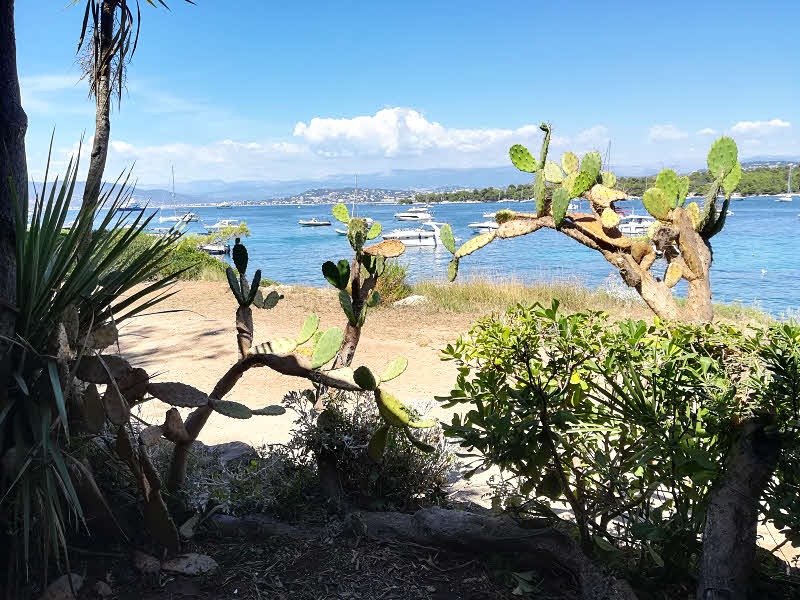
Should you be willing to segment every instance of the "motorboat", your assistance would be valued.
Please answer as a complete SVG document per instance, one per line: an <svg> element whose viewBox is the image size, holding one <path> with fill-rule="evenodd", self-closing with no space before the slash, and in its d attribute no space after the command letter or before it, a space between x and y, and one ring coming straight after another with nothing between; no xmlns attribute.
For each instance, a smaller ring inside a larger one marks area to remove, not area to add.
<svg viewBox="0 0 800 600"><path fill-rule="evenodd" d="M400 221L426 222L433 221L433 217L429 211L429 206L426 205L422 206L409 208L407 211L396 213L393 216Z"/></svg>
<svg viewBox="0 0 800 600"><path fill-rule="evenodd" d="M581 211L581 206L580 202L570 202L568 205L568 212L577 212Z"/></svg>
<svg viewBox="0 0 800 600"><path fill-rule="evenodd" d="M233 227L237 227L240 225L240 221L237 219L223 219L212 225L203 225L207 232L212 233L219 232L225 229Z"/></svg>
<svg viewBox="0 0 800 600"><path fill-rule="evenodd" d="M199 249L211 255L226 255L230 253L230 245L226 243L227 244L206 244L199 247Z"/></svg>
<svg viewBox="0 0 800 600"><path fill-rule="evenodd" d="M347 229L336 228L335 231L337 234L342 235L347 235L348 232Z"/></svg>
<svg viewBox="0 0 800 600"><path fill-rule="evenodd" d="M216 208L221 209L227 208L231 208L231 204L227 202L224 201L219 203L216 206Z"/></svg>
<svg viewBox="0 0 800 600"><path fill-rule="evenodd" d="M187 212L180 215L181 218L179 222L184 222L186 223L199 221L200 219L199 215L191 212Z"/></svg>
<svg viewBox="0 0 800 600"><path fill-rule="evenodd" d="M647 236L649 228L656 219L649 215L639 215L631 213L632 214L620 215L620 221L618 227L619 231L628 237L634 238Z"/></svg>
<svg viewBox="0 0 800 600"><path fill-rule="evenodd" d="M307 220L302 219L298 221L298 224L303 227L309 227L330 226L332 222L325 220L320 220L315 217Z"/></svg>
<svg viewBox="0 0 800 600"><path fill-rule="evenodd" d="M488 219L493 219L496 217L497 213L498 212L488 212L482 214L482 217Z"/></svg>
<svg viewBox="0 0 800 600"><path fill-rule="evenodd" d="M488 220L480 222L476 222L468 224L467 227L481 231L486 232L498 229L499 225L496 221L492 220Z"/></svg>
<svg viewBox="0 0 800 600"><path fill-rule="evenodd" d="M437 246L442 245L440 234L440 223L426 222L417 228L397 229L382 235L383 240L397 239L407 246Z"/></svg>

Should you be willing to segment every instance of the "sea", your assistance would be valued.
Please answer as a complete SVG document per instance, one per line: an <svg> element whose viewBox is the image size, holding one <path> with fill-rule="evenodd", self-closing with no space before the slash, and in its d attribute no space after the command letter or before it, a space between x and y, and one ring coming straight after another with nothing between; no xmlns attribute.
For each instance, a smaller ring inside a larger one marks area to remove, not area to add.
<svg viewBox="0 0 800 600"><path fill-rule="evenodd" d="M755 307L776 315L797 314L800 304L800 199L787 203L775 202L774 198L749 197L731 202L730 209L734 214L728 217L724 229L712 239L714 258L711 274L714 301ZM250 269L261 269L264 277L289 285L327 286L320 269L324 261L351 257L351 251L346 237L334 231L345 226L332 218L330 205L307 205L235 206L227 208L205 207L184 207L200 216L200 223L190 223L189 232L201 232L203 223L209 225L221 219L238 219L247 223L252 235L243 241L248 248ZM595 288L602 286L619 289L622 282L617 272L596 252L553 230L544 229L523 237L497 241L461 260L459 279L472 277L511 278L524 282L572 282ZM475 234L467 224L487 220L481 214L504 209L534 211L533 202L435 204L430 210L436 221L450 223L456 238L466 241ZM443 247L409 247L399 260L407 265L410 280L446 279L446 267L452 255ZM384 232L415 225L397 220L393 215L409 207L389 204L355 206L357 216L368 216L382 223ZM331 227L301 227L297 221L314 217L333 222ZM618 204L638 214L646 214L640 202L632 201ZM666 264L657 262L652 269L658 275ZM676 288L678 295L685 294L685 281ZM161 209L158 215L173 215L173 209ZM159 226L157 215L150 224Z"/></svg>

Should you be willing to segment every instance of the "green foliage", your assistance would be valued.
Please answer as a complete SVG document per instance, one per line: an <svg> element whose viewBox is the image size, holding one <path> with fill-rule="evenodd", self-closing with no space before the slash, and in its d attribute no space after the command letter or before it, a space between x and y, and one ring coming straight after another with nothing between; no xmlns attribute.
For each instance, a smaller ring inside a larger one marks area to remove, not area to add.
<svg viewBox="0 0 800 600"><path fill-rule="evenodd" d="M677 207L677 201L679 196L681 184L677 175L672 169L663 169L658 175L656 179L656 187L662 191L665 198L670 209Z"/></svg>
<svg viewBox="0 0 800 600"><path fill-rule="evenodd" d="M366 391L373 391L377 388L379 381L368 367L364 366L359 366L354 372L354 380L359 387Z"/></svg>
<svg viewBox="0 0 800 600"><path fill-rule="evenodd" d="M377 238L381 234L382 230L382 225L378 222L374 222L370 228L367 235L367 240L371 240Z"/></svg>
<svg viewBox="0 0 800 600"><path fill-rule="evenodd" d="M251 418L253 414L249 408L243 404L232 401L222 400L216 400L214 403L214 410L227 417L238 419L247 419Z"/></svg>
<svg viewBox="0 0 800 600"><path fill-rule="evenodd" d="M448 264L447 271L447 276L449 281L454 282L458 274L459 260L457 257L454 257Z"/></svg>
<svg viewBox="0 0 800 600"><path fill-rule="evenodd" d="M376 290L381 300L385 305L389 305L410 295L411 293L411 288L407 280L408 272L408 264L402 264L396 260L390 260L385 262L385 269L378 279L376 285Z"/></svg>
<svg viewBox="0 0 800 600"><path fill-rule="evenodd" d="M446 223L441 227L440 234L441 239L444 246L454 255L456 251L455 246L455 241L450 224Z"/></svg>
<svg viewBox="0 0 800 600"><path fill-rule="evenodd" d="M670 201L667 197L663 189L658 187L654 188L651 188L646 191L642 199L645 208L652 216L662 220L666 218L670 209Z"/></svg>
<svg viewBox="0 0 800 600"><path fill-rule="evenodd" d="M708 169L712 177L717 178L723 177L732 171L737 163L738 153L738 149L733 139L726 137L721 137L713 143L708 155Z"/></svg>
<svg viewBox="0 0 800 600"><path fill-rule="evenodd" d="M408 365L408 360L404 357L398 357L388 364L381 377L381 382L387 382L401 375L406 369Z"/></svg>
<svg viewBox="0 0 800 600"><path fill-rule="evenodd" d="M317 330L319 323L319 316L315 313L313 313L307 317L304 322L300 332L297 338L297 343L298 345L306 343L314 334Z"/></svg>
<svg viewBox="0 0 800 600"><path fill-rule="evenodd" d="M797 457L800 375L800 326L786 324L749 332L727 325L666 324L627 320L612 324L603 313L559 314L557 302L550 307L518 305L501 317L486 317L475 325L469 335L444 349L445 360L454 360L460 372L451 395L439 399L448 407L468 405L464 418L457 413L445 431L470 452L477 452L483 465L497 465L517 483L513 493L505 492L506 507L558 521L551 500L568 503L584 549L593 549L598 539L617 547L639 547L652 560L683 572L692 568L692 556L697 556L710 489L724 471L725 460L742 419L770 416L775 434L781 436L788 456ZM760 500L763 510L780 516L787 533L800 540L800 520L789 516L795 507L800 470L796 461L782 460L780 472Z"/></svg>
<svg viewBox="0 0 800 600"><path fill-rule="evenodd" d="M544 174L546 181L553 183L561 183L564 179L564 174L559 166L555 162L551 161L546 161L544 168Z"/></svg>
<svg viewBox="0 0 800 600"><path fill-rule="evenodd" d="M472 253L483 247L493 241L496 235L494 231L491 231L472 238L463 244L457 251L454 256L454 259L459 259Z"/></svg>
<svg viewBox="0 0 800 600"><path fill-rule="evenodd" d="M313 408L314 401L313 394L309 392L300 396L300 402L288 397L283 402L298 414L292 438L288 445L298 456L313 456L323 451L336 461L343 491L352 502L373 510L411 510L442 502L448 476L455 465L454 457L448 449L438 426L418 432L416 437L434 450L430 453L420 452L408 439L403 430L396 428L389 429L378 413L371 394L331 394L324 398L326 419L322 427ZM375 456L371 460L365 460L365 454ZM420 410L427 410L428 406L421 406ZM385 433L385 443L381 438Z"/></svg>
<svg viewBox="0 0 800 600"><path fill-rule="evenodd" d="M69 424L83 418L72 409L82 398L82 391L75 386L69 363L94 347L86 347L92 333L102 327L114 334L106 340L110 346L116 339L116 325L147 310L166 297L165 288L180 275L180 271L162 278L158 275L160 267L181 236L177 230L157 239L146 238L144 231L152 218L139 213L133 218L119 209L133 194L126 175L102 192L97 207L109 209L97 226L93 210L80 211L70 230L63 230L79 170L78 160L70 160L62 182L49 182L49 157L43 184L33 204L30 225L22 207L27 206L27 189L18 198L13 185L5 178L1 185L10 185L15 212L15 240L17 311L14 336L1 358L3 404L0 416L4 481L2 486L5 535L21 538L19 563L27 569L32 560L31 539L43 564L53 558L61 569L70 527L83 527L83 511L73 480L77 473L86 481L91 480L70 437L78 434ZM139 250L136 254L127 254L132 245ZM78 446L86 440L75 437Z"/></svg>
<svg viewBox="0 0 800 600"><path fill-rule="evenodd" d="M579 160L577 156L572 152L566 152L562 157L561 164L563 169L566 174L576 172L579 166Z"/></svg>

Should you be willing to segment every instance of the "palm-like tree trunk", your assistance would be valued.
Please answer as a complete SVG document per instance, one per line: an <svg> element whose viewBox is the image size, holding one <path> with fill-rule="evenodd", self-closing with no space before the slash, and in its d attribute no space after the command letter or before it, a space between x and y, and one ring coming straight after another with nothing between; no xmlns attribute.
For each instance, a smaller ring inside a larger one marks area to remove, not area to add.
<svg viewBox="0 0 800 600"><path fill-rule="evenodd" d="M96 125L90 161L83 198L82 210L90 210L94 211L99 197L107 158L110 133L111 84L112 62L108 57L113 50L114 26L114 20L117 4L117 0L104 0L101 6L101 10L99 34L99 45L96 56L95 92L96 104Z"/></svg>
<svg viewBox="0 0 800 600"><path fill-rule="evenodd" d="M13 337L15 320L16 294L16 268L13 200L9 180L13 181L23 208L22 214L27 214L27 171L24 140L27 128L27 118L22 108L17 68L14 22L14 0L0 0L0 280L0 336ZM4 381L0 381L0 388L5 388ZM5 346L0 340L0 351Z"/></svg>

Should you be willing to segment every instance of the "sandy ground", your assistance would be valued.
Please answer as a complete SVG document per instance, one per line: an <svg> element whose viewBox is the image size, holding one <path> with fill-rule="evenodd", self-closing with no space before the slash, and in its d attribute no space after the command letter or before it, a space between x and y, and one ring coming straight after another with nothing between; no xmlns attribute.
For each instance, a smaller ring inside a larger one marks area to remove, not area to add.
<svg viewBox="0 0 800 600"><path fill-rule="evenodd" d="M235 324L236 303L226 283L202 282L181 282L175 286L178 293L160 304L153 313L126 321L121 327L120 344L122 354L136 366L144 368L157 381L180 381L210 392L218 380L237 359ZM366 365L380 373L388 362L401 355L409 360L408 370L388 386L400 399L432 402L434 396L447 394L455 381L456 371L453 362L440 360L440 349L468 330L481 312L453 313L416 307L383 307L367 318L353 366ZM346 325L334 293L330 290L282 286L283 300L272 310L254 309L254 342L259 343L281 336L296 336L305 317L313 311L320 316L320 328ZM248 420L234 420L214 412L198 438L207 445L239 440L254 445L287 442L295 415L290 411L279 417L255 417ZM255 408L278 403L288 391L309 389L306 380L283 376L265 368L249 370L226 398ZM486 479L495 474L493 470L469 480L456 482L454 492L459 499L488 505ZM139 416L151 423L161 423L169 406L157 401L151 401L137 408ZM761 545L771 549L784 539L774 529L760 526ZM453 410L434 406L429 415L450 421ZM786 561L798 556L800 551L787 544L778 555Z"/></svg>
<svg viewBox="0 0 800 600"><path fill-rule="evenodd" d="M135 365L148 371L155 381L180 381L209 392L218 380L237 359L235 324L236 303L225 283L188 282L178 284L179 293L158 306L157 313L129 320L121 328L120 342L122 354ZM387 386L401 399L425 401L448 392L455 380L454 364L439 360L439 349L457 338L458 332L466 332L478 314L457 314L421 311L411 307L389 307L370 314L363 331L353 366L365 364L378 373L393 359L401 355L410 361L407 371ZM345 322L335 294L326 290L293 287L283 292L286 297L272 310L253 309L256 344L281 336L296 336L306 316L312 312L319 314L321 330L334 325L343 327ZM241 421L235 421L214 413L198 438L209 445L238 439L254 445L287 441L293 418L291 412L279 417L264 417ZM249 370L226 398L255 408L278 403L288 391L309 389L306 379L286 377L265 368ZM151 422L161 422L167 405L152 401L143 405L140 416ZM436 409L431 414L441 419L450 417L450 411Z"/></svg>

